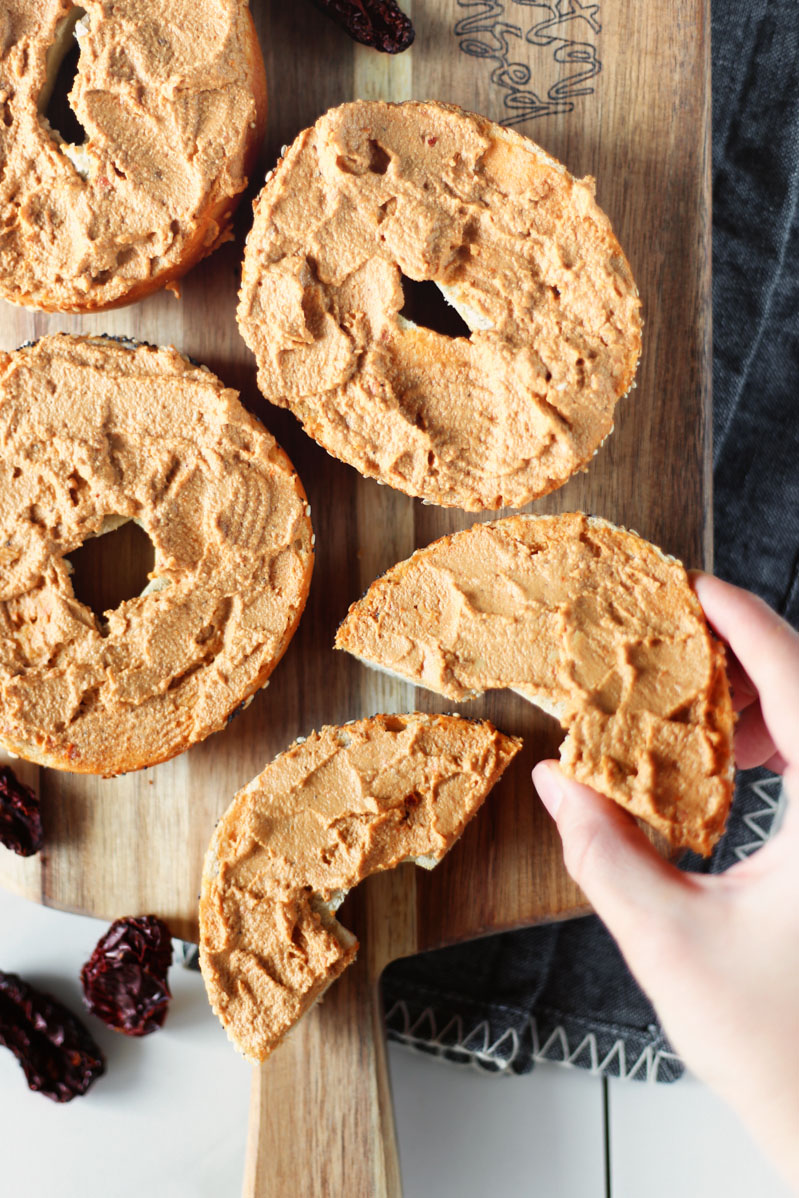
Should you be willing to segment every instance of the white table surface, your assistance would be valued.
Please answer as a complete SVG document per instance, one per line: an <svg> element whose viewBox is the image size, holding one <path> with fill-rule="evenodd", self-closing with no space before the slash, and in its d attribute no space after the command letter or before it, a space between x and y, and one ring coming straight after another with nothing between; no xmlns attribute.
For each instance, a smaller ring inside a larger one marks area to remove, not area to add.
<svg viewBox="0 0 799 1198"><path fill-rule="evenodd" d="M471 1068L446 1064L392 1045L390 1057L405 1198L667 1198L789 1198L790 1193L764 1161L734 1118L692 1078L670 1086L601 1080L581 1071L543 1064L524 1077L490 1076ZM174 1000L164 1029L137 1041L109 1031L89 1014L85 1019L107 1056L108 1070L87 1095L62 1106L28 1090L18 1064L8 1051L0 1050L0 1194L23 1198L212 1198L239 1198L246 1132L250 1067L236 1054L207 1005L200 975L175 965L169 974ZM105 925L94 920L47 910L0 890L0 966L52 992L79 1014L83 1012L78 974Z"/></svg>

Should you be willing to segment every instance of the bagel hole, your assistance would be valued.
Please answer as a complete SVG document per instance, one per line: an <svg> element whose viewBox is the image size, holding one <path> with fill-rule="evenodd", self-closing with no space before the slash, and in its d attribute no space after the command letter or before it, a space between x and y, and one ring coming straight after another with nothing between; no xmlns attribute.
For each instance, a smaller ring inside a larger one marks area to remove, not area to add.
<svg viewBox="0 0 799 1198"><path fill-rule="evenodd" d="M454 307L445 299L437 285L432 280L416 281L403 275L401 279L404 299L404 303L399 315L415 325L451 338L470 337L472 331Z"/></svg>
<svg viewBox="0 0 799 1198"><path fill-rule="evenodd" d="M79 41L73 35L77 22L86 16L85 9L75 6L58 25L54 42L48 55L46 84L40 100L40 109L51 130L61 142L71 145L80 146L86 143L86 132L79 120L68 98L77 74L80 51Z"/></svg>
<svg viewBox="0 0 799 1198"><path fill-rule="evenodd" d="M373 139L370 139L369 144L370 155L369 164L369 171L375 174L384 175L387 171L391 162L391 156L380 143Z"/></svg>
<svg viewBox="0 0 799 1198"><path fill-rule="evenodd" d="M138 597L150 583L149 576L155 566L155 549L147 533L133 521L127 519L109 532L88 539L68 556L72 570L72 585L75 598L94 613L100 631L105 631L105 613L115 610L124 601Z"/></svg>

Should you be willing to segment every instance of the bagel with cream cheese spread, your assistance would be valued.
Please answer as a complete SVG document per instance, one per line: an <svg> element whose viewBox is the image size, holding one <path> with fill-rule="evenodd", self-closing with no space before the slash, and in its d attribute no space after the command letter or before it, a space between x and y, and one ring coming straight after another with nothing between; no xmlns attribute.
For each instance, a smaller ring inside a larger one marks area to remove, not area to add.
<svg viewBox="0 0 799 1198"><path fill-rule="evenodd" d="M630 268L607 219L594 200L593 179L578 180L529 139L452 106L429 102L394 104L357 101L331 110L298 136L268 180L256 204L254 224L247 241L238 314L240 330L257 358L259 385L267 400L292 410L309 434L333 455L379 481L435 504L478 510L521 506L557 487L588 463L612 429L615 404L632 386L641 344L640 304ZM454 337L412 324L403 315L403 278L435 283L468 323L471 335Z"/></svg>
<svg viewBox="0 0 799 1198"><path fill-rule="evenodd" d="M165 761L225 725L230 715L264 685L286 648L304 609L313 562L313 536L303 487L282 449L216 376L174 351L97 337L73 337L61 333L0 357L0 745L27 759L65 770L110 776ZM156 561L146 591L98 617L74 596L69 556L82 542L133 519L150 535Z"/></svg>
<svg viewBox="0 0 799 1198"><path fill-rule="evenodd" d="M348 891L367 876L409 860L431 869L453 844L522 745L518 739L501 734L490 724L443 715L379 715L338 727L326 727L289 747L236 796L215 830L205 862L200 903L200 962L210 1002L237 1048L251 1061L265 1060L283 1036L354 958L359 944L333 915Z"/></svg>
<svg viewBox="0 0 799 1198"><path fill-rule="evenodd" d="M578 513L555 516L517 516L478 525L437 541L387 571L350 610L337 633L336 646L372 665L460 702L495 688L510 688L559 719L567 734L561 749L561 765L573 778L602 792L662 833L673 847L688 847L707 855L722 832L731 800L733 715L722 646L710 630L682 565L636 534Z"/></svg>
<svg viewBox="0 0 799 1198"><path fill-rule="evenodd" d="M65 0L6 0L0 20L0 296L11 302L48 311L91 312L132 302L172 283L229 237L232 214L252 168L265 125L266 88L262 55L246 0L114 0L82 0L81 8ZM50 125L44 112L60 64L75 33L80 47L77 75L68 99L87 136L83 144L72 144Z"/></svg>

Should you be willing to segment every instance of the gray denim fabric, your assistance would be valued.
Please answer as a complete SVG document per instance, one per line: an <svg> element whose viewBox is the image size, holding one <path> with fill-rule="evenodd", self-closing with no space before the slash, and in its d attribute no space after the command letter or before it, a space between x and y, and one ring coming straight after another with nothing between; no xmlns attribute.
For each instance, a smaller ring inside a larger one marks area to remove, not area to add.
<svg viewBox="0 0 799 1198"><path fill-rule="evenodd" d="M712 0L714 213L713 229L715 573L758 593L799 627L799 92L799 2L795 0ZM559 1060L609 1075L670 1082L682 1074L682 1064L669 1047L652 1007L630 975L612 938L596 916L509 933L393 963L384 974L383 989L389 1037L451 1060L477 1064L493 1071L528 1072L538 1060ZM767 841L778 805L780 781L762 769L740 774L728 829L709 864L687 859L684 866L720 872Z"/></svg>

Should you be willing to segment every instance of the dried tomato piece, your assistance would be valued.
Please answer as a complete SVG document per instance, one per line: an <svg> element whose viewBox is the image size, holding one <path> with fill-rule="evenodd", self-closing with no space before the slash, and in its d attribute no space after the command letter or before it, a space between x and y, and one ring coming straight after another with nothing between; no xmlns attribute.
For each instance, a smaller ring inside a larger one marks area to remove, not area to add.
<svg viewBox="0 0 799 1198"><path fill-rule="evenodd" d="M0 843L21 856L30 856L41 850L43 843L43 831L39 800L33 790L20 782L9 767L0 767Z"/></svg>
<svg viewBox="0 0 799 1198"><path fill-rule="evenodd" d="M116 920L97 944L91 957L81 971L84 999L89 1009L110 1027L132 1036L142 1036L153 1032L163 1025L171 996L167 981L167 973L172 960L171 934L165 922L152 914L139 917L128 917Z"/></svg>
<svg viewBox="0 0 799 1198"><path fill-rule="evenodd" d="M354 40L389 54L396 54L408 48L413 42L415 34L410 18L401 11L395 0L310 0L316 7L327 14L347 31Z"/></svg>
<svg viewBox="0 0 799 1198"><path fill-rule="evenodd" d="M12 1051L22 1066L30 1089L40 1092L57 1102L66 1102L84 1093L95 1080L105 1072L105 1061L101 1050L80 1020L55 998L38 990L15 974L0 971L0 1043Z"/></svg>

